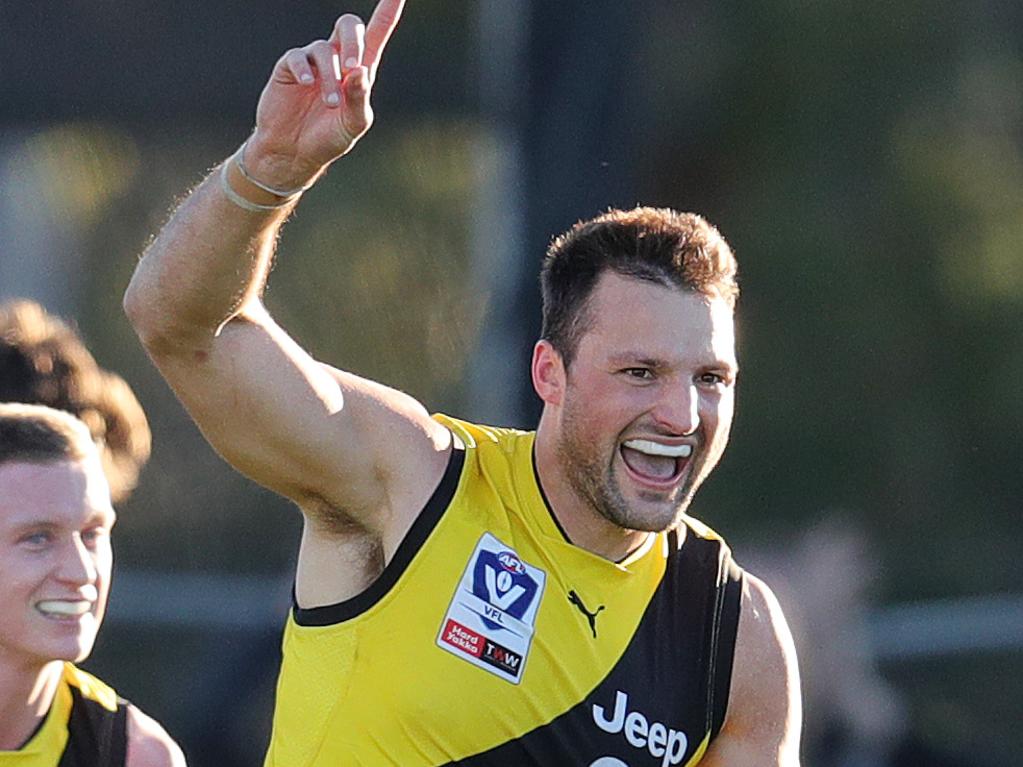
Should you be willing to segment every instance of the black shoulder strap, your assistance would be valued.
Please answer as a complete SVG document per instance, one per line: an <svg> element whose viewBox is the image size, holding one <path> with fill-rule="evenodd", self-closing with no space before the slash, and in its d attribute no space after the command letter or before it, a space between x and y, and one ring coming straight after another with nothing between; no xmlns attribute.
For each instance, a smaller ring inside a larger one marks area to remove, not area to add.
<svg viewBox="0 0 1023 767"><path fill-rule="evenodd" d="M298 607L294 585L292 589L293 615L296 624L307 626L329 626L351 619L367 611L382 599L394 586L438 524L451 503L457 491L466 459L466 450L456 445L452 450L444 473L430 498L400 543L393 556L378 578L362 592L344 601L329 605L305 608Z"/></svg>
<svg viewBox="0 0 1023 767"><path fill-rule="evenodd" d="M95 701L83 697L77 687L71 686L72 706L68 727L68 741L57 767L124 767L127 747L127 702L119 698L116 711L112 712Z"/></svg>
<svg viewBox="0 0 1023 767"><path fill-rule="evenodd" d="M743 571L731 558L730 553L725 549L723 567L726 571L723 583L720 588L718 614L716 618L717 627L715 644L711 649L713 656L709 694L709 708L712 717L711 730L711 741L715 738L723 725L727 711L740 609L744 575Z"/></svg>

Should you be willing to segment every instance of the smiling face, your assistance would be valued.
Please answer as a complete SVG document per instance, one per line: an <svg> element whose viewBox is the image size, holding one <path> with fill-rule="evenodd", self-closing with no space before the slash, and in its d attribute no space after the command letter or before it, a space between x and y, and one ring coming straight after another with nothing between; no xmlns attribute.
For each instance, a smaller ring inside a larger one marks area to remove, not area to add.
<svg viewBox="0 0 1023 767"><path fill-rule="evenodd" d="M91 652L105 609L112 567L111 529L115 519L108 487L97 454L91 453L84 458L36 462L15 460L0 463L0 606L0 661L22 665L40 665L55 660L81 661Z"/></svg>
<svg viewBox="0 0 1023 767"><path fill-rule="evenodd" d="M726 300L607 272L601 275L586 307L586 328L569 369L565 371L556 352L541 340L534 358L534 378L545 404L545 419L553 426L556 462L578 501L621 529L660 532L676 524L698 488L717 463L725 449L732 420L736 373L733 312Z"/></svg>

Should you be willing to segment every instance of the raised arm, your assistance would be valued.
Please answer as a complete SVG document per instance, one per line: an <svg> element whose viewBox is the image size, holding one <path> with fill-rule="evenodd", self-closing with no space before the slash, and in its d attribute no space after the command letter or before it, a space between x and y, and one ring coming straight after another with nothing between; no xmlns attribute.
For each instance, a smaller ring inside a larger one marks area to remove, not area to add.
<svg viewBox="0 0 1023 767"><path fill-rule="evenodd" d="M403 532L442 474L451 437L415 401L406 395L316 362L273 321L260 301L279 229L307 187L362 137L372 122L370 95L383 50L400 17L404 0L381 0L367 26L352 14L339 17L329 38L287 52L278 60L258 102L255 130L241 148L188 196L142 257L125 296L125 309L148 352L213 446L237 468L263 484L298 501L318 531L360 528L378 542Z"/></svg>
<svg viewBox="0 0 1023 767"><path fill-rule="evenodd" d="M747 573L741 607L728 709L723 728L701 762L701 767L798 767L802 712L799 678L795 649L790 632L777 600L765 583Z"/></svg>

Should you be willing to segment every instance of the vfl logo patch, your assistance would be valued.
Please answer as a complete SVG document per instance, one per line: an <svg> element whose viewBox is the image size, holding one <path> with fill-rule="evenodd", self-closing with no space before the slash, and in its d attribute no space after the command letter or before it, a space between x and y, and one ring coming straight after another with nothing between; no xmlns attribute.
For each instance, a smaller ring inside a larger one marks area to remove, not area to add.
<svg viewBox="0 0 1023 767"><path fill-rule="evenodd" d="M443 621L437 640L438 646L514 684L520 683L535 627L535 622L546 579L546 572L522 561L515 552L489 533L484 533L471 555Z"/></svg>

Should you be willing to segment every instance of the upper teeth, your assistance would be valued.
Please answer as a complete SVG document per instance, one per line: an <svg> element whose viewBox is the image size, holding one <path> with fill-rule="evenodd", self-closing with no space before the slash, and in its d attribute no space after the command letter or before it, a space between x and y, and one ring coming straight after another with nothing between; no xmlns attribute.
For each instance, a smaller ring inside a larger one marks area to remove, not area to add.
<svg viewBox="0 0 1023 767"><path fill-rule="evenodd" d="M60 615L73 616L82 615L89 611L91 607L91 603L85 600L77 601L53 600L48 600L37 603L37 607L41 612Z"/></svg>
<svg viewBox="0 0 1023 767"><path fill-rule="evenodd" d="M637 439L625 441L624 445L629 448L651 455L671 457L688 457L692 451L692 446L687 444L673 445L667 445L649 440Z"/></svg>

